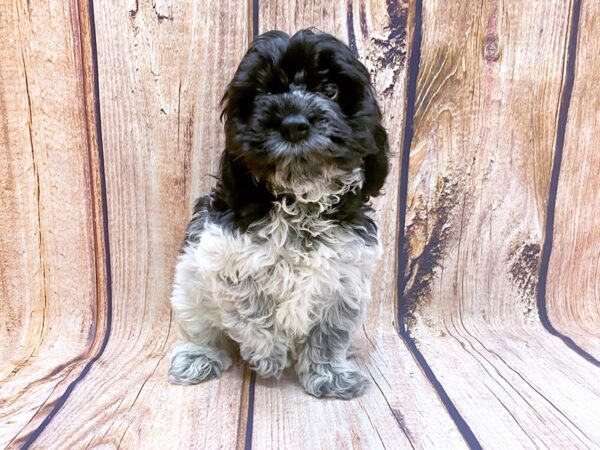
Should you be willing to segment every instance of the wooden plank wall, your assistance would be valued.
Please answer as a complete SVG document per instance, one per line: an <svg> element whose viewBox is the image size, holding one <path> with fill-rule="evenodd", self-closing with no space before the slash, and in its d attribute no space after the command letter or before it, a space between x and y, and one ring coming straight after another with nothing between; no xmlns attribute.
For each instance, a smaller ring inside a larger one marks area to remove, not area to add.
<svg viewBox="0 0 600 450"><path fill-rule="evenodd" d="M8 445L23 428L35 429L50 412L66 388L79 374L101 343L106 314L106 285L101 203L99 185L99 167L89 73L90 59L89 46L82 46L82 40L90 35L85 11L81 11L84 22L80 20L79 11L59 2L34 6L26 2L0 3L0 149L0 336L0 448Z"/></svg>
<svg viewBox="0 0 600 450"><path fill-rule="evenodd" d="M573 73L572 90L564 134L564 143L561 154L556 154L561 166L554 216L554 243L549 267L547 289L548 314L551 323L561 332L570 336L576 344L593 356L596 360L600 360L600 277L600 218L598 212L600 205L600 180L598 173L600 165L600 109L598 90L600 83L600 53L594 40L587 38L600 32L600 3L587 1L583 6L579 21L580 36L573 50L577 58Z"/></svg>
<svg viewBox="0 0 600 450"><path fill-rule="evenodd" d="M600 445L600 334L600 183L599 119L600 56L594 36L600 32L600 5L590 0L533 2L412 0L210 0L0 1L0 447L77 448L92 446L138 448L491 448L592 448ZM318 400L304 394L291 372L278 381L258 379L239 361L220 379L192 388L167 384L168 351L174 337L168 301L174 263L194 197L211 187L223 141L218 102L253 34L275 28L291 32L310 25L343 38L370 70L380 100L393 151L391 171L383 196L375 202L385 254L378 266L369 315L358 341L360 349L355 362L374 382L365 396L351 402Z"/></svg>
<svg viewBox="0 0 600 450"><path fill-rule="evenodd" d="M116 2L96 2L94 12L95 40L86 44L96 48L107 212L107 237L110 243L111 288L110 321L101 332L108 338L93 365L76 386L76 390L36 440L36 446L69 448L84 444L139 447L152 427L152 440L157 448L168 448L174 441L184 449L203 442L208 446L229 448L236 443L236 433L213 433L217 428L236 429L239 421L243 366L238 364L208 390L182 390L166 383L167 354L172 338L168 300L173 267L194 195L209 187L222 141L217 105L225 84L247 47L249 34L246 2L131 2L127 5ZM20 432L19 444L30 437L32 430L27 427ZM226 29L230 39L213 40ZM154 421L157 410L169 420ZM225 71L217 76L210 68L220 68ZM205 426L198 428L199 414ZM170 405L169 413L162 405ZM75 415L81 420L70 420Z"/></svg>
<svg viewBox="0 0 600 450"><path fill-rule="evenodd" d="M586 396L598 399L600 393L598 361L576 346L567 346L570 339L558 333L546 319L543 286L566 280L548 278L545 272L553 230L548 225L548 215L555 200L554 178L560 170L555 155L563 151L561 137L565 125L576 53L571 44L578 39L580 2L531 2L514 7L510 2L454 3L432 1L422 3L420 59L407 191L404 305L410 330L433 373L445 375L444 389L483 447L496 445L499 434L511 437L515 444L526 448L534 445L592 447L600 438L594 417L600 414L597 399L582 411L580 401L587 404ZM584 303L598 302L592 294ZM589 221L580 229L589 230ZM485 426L492 419L495 427Z"/></svg>

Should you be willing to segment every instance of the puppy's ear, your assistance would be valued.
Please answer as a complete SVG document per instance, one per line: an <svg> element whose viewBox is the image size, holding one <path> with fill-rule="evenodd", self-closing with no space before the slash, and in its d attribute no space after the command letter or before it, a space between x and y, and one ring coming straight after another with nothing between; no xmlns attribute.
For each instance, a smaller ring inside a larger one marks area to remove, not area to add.
<svg viewBox="0 0 600 450"><path fill-rule="evenodd" d="M254 180L244 165L239 163L231 152L225 150L222 155L220 166L219 180L213 194L213 208L218 212L233 216L233 220L237 225L245 228L249 224L263 217L268 211L272 197L264 185Z"/></svg>
<svg viewBox="0 0 600 450"><path fill-rule="evenodd" d="M253 40L247 52L241 61L221 100L222 109L221 119L228 123L230 119L235 117L243 119L250 113L252 104L257 88L264 87L270 77L271 72L286 49L290 36L281 31L273 30L264 33Z"/></svg>
<svg viewBox="0 0 600 450"><path fill-rule="evenodd" d="M230 210L235 213L242 209L247 202L249 195L256 187L254 182L251 176L245 168L236 162L234 156L229 151L225 150L221 156L219 179L216 190L218 194L218 198L225 204L219 209L226 210Z"/></svg>
<svg viewBox="0 0 600 450"><path fill-rule="evenodd" d="M373 139L375 144L374 153L367 154L364 158L363 166L365 179L362 190L363 194L370 196L378 196L387 176L389 170L388 143L388 139L387 134L384 128L381 124L377 124L374 129L373 134Z"/></svg>

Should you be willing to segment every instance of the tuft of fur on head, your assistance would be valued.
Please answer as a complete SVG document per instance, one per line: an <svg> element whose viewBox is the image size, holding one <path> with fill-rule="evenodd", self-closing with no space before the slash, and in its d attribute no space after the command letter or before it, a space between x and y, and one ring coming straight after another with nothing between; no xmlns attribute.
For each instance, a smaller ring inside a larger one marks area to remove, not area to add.
<svg viewBox="0 0 600 450"><path fill-rule="evenodd" d="M375 98L368 71L352 54L347 46L331 35L310 30L302 30L291 36L279 31L267 32L256 39L241 62L223 97L223 118L225 122L226 148L221 161L219 184L213 196L215 208L227 214L227 219L243 229L268 214L272 202L283 192L301 199L308 189L325 189L338 174L341 179L359 169L364 174L360 189L346 192L335 213L340 220L353 221L360 216L370 197L378 195L388 172L388 142L379 107ZM299 115L307 118L310 125L308 136L299 142L290 142L282 137L281 122L290 115Z"/></svg>

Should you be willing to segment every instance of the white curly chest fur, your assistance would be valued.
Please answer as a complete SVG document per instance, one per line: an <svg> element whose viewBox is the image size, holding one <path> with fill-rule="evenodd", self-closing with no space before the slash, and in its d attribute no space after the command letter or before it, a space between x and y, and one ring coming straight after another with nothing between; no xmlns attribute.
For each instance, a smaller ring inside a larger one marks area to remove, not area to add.
<svg viewBox="0 0 600 450"><path fill-rule="evenodd" d="M206 330L208 326L216 333L222 331L239 343L243 357L245 346L252 349L254 359L268 358L277 346L284 348L293 359L313 327L336 302L345 302L353 308L363 309L370 296L370 277L380 250L377 242L367 242L355 229L323 218L323 213L335 206L339 195L360 184L360 180L352 184L345 180L340 190L312 198L310 192L299 200L291 201L285 197L275 204L267 217L244 232L224 228L207 220L196 242L185 246L176 270L172 305L185 338L196 343L207 336Z"/></svg>

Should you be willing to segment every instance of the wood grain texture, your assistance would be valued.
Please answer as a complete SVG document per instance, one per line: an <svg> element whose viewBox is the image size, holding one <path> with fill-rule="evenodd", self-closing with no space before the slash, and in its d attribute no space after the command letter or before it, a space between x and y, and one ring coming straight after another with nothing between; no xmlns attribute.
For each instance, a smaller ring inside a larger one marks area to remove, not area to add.
<svg viewBox="0 0 600 450"><path fill-rule="evenodd" d="M192 387L172 386L167 381L168 355L175 333L171 326L169 298L174 265L194 198L215 182L209 176L216 168L222 140L218 103L226 83L247 46L248 28L246 2L235 1L177 2L141 1L134 2L94 2L94 12L98 59L100 103L108 214L108 231L112 280L112 309L110 334L106 348L35 442L35 448L71 448L85 446L105 446L131 448L233 448L236 444L240 416L247 413L241 406L243 367L239 362L219 380ZM213 38L226 34L230 37L226 41Z"/></svg>
<svg viewBox="0 0 600 450"><path fill-rule="evenodd" d="M0 448L207 448L596 448L600 446L600 371L592 357L600 359L600 187L599 113L600 57L595 37L600 33L599 2L574 0L545 2L409 0L151 0L0 1ZM367 321L357 337L358 351L353 363L373 380L367 395L353 401L317 400L305 394L291 370L278 381L260 379L238 360L220 379L189 388L167 384L168 352L175 336L168 300L175 261L194 198L211 187L224 140L218 105L223 90L251 40L253 28L293 31L309 25L335 34L347 43L370 70L382 107L394 157L384 195L374 202L385 254L378 264ZM545 242L553 243L544 290L539 287ZM397 271L402 297L397 311ZM408 181L407 198L397 192ZM401 154L406 137L411 154ZM407 82L409 72L416 77L416 86ZM568 348L560 333L576 343ZM398 216L407 222L399 234ZM572 56L568 45L578 35Z"/></svg>
<svg viewBox="0 0 600 450"><path fill-rule="evenodd" d="M97 151L89 76L89 54L82 44L89 46L86 12L80 11L77 4L52 1L44 3L0 2L0 116L0 297L0 448L19 441L16 437L36 428L49 412L60 396L98 347L105 318L106 291L103 246L102 220L97 173Z"/></svg>
<svg viewBox="0 0 600 450"><path fill-rule="evenodd" d="M409 259L406 269L405 301L416 322L412 327L450 327L460 320L484 323L499 327L516 326L537 321L535 302L540 250L542 245L556 126L563 75L570 5L556 2L551 6L539 3L529 5L524 9L500 2L489 1L482 3L463 2L453 4L451 9L441 2L426 2L423 12L423 41L416 102L415 133L411 149L406 234ZM530 18L540 16L534 27ZM446 17L453 17L457 20L450 25Z"/></svg>
<svg viewBox="0 0 600 450"><path fill-rule="evenodd" d="M579 37L576 49L576 63L572 96L570 100L556 204L554 231L554 240L548 274L547 299L548 312L551 322L561 331L575 340L581 346L600 360L600 214L600 177L600 100L597 93L600 82L600 54L597 42L589 37L600 34L600 5L596 2L583 2L579 25Z"/></svg>
<svg viewBox="0 0 600 450"><path fill-rule="evenodd" d="M600 441L600 430L597 425L600 412L600 371L564 345L562 341L537 330L523 330L516 332L483 330L476 333L460 332L445 332L446 336L419 339L419 349L425 356L461 415L468 424L482 448L503 448L520 449L543 448L565 448L582 449L597 448Z"/></svg>
<svg viewBox="0 0 600 450"><path fill-rule="evenodd" d="M407 256L403 305L407 312L407 324L420 350L460 414L472 429L478 446L495 449L504 444L514 448L587 448L597 446L600 439L597 423L600 370L551 335L541 325L536 304L541 250L544 241L551 172L564 84L574 2L515 3L497 1L453 3L434 1L423 3L422 41L413 138L410 157L405 235Z"/></svg>
<svg viewBox="0 0 600 450"><path fill-rule="evenodd" d="M262 1L260 5L259 23L261 31L277 28L292 33L303 27L312 26L334 34L347 42L371 71L383 111L391 145L394 153L384 195L374 202L385 255L379 261L373 285L373 300L368 309L367 320L356 341L361 350L355 359L355 364L372 379L372 386L365 396L349 402L337 400L319 400L306 395L298 383L296 375L290 371L279 381L257 379L256 386L252 443L255 448L429 448L443 446L447 448L464 448L465 444L446 410L396 332L395 271L400 153L398 151L402 136L406 73L406 49L409 15L407 2L379 2L311 1L300 3Z"/></svg>

